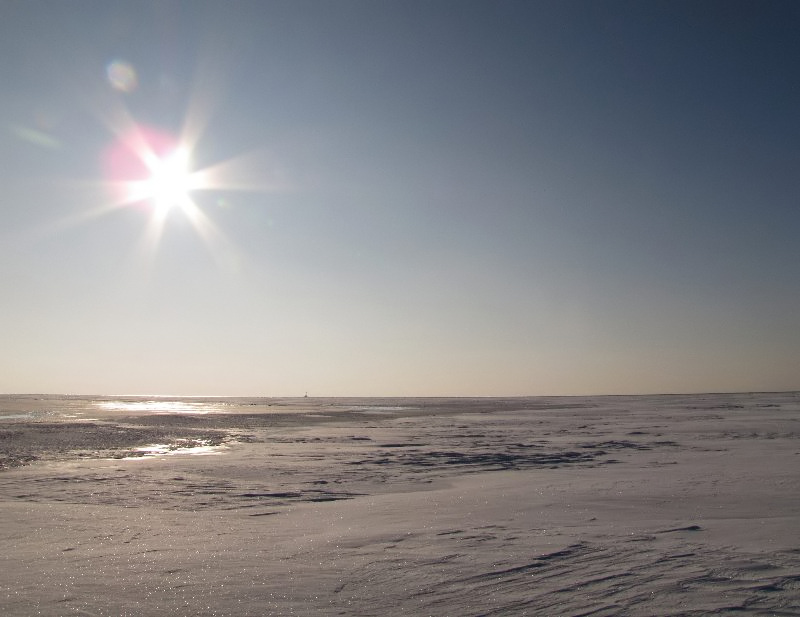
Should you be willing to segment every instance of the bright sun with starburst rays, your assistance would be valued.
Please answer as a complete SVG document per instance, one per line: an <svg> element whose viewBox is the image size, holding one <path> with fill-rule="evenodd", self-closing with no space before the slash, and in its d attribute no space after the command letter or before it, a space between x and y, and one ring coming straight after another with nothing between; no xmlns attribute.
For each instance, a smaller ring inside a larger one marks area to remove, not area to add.
<svg viewBox="0 0 800 617"><path fill-rule="evenodd" d="M225 182L214 182L209 168L199 170L193 169L192 152L188 140L183 140L164 130L130 122L125 130L117 130L117 138L105 154L106 175L114 195L114 207L135 207L149 213L146 234L144 240L146 249L151 254L155 252L168 219L175 213L186 217L200 236L213 250L220 250L220 245L224 243L222 236L196 202L193 193L204 190L224 189Z"/></svg>
<svg viewBox="0 0 800 617"><path fill-rule="evenodd" d="M225 256L235 251L206 211L212 203L228 205L227 200L210 195L201 198L199 193L239 191L264 193L286 190L285 177L270 155L263 150L250 151L211 164L195 165L194 148L201 140L211 112L202 104L203 98L189 100L180 130L171 130L138 122L122 100L114 97L104 109L102 118L114 137L103 152L102 161L106 196L111 199L91 213L98 215L129 208L141 211L146 225L141 247L150 258L156 253L164 231L170 220L181 218L187 221L220 262L230 261ZM114 91L123 96L136 89L138 81L134 67L126 62L114 61L107 68L107 77ZM206 142L203 152L206 157L213 151Z"/></svg>
<svg viewBox="0 0 800 617"><path fill-rule="evenodd" d="M154 156L145 162L149 174L147 178L137 183L134 190L139 191L142 199L151 200L158 214L165 214L173 208L179 208L184 210L191 205L191 191L197 187L197 182L190 167L190 154L186 147L178 146L172 151L163 156Z"/></svg>
<svg viewBox="0 0 800 617"><path fill-rule="evenodd" d="M193 170L190 149L167 132L135 124L129 131L121 136L109 152L107 162L109 176L117 194L118 202L124 205L144 204L152 209L158 216L163 216L176 208L189 213L193 204L191 194L194 190L203 188L199 180L200 175Z"/></svg>

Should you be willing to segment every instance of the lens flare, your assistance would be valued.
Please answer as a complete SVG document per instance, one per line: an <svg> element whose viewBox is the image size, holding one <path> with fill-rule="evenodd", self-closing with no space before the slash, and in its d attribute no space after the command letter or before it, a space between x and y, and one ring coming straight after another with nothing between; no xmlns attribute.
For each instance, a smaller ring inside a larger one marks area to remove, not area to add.
<svg viewBox="0 0 800 617"><path fill-rule="evenodd" d="M130 63L120 60L113 60L107 65L106 70L107 79L113 88L121 92L128 93L132 92L138 87L138 77L135 69Z"/></svg>

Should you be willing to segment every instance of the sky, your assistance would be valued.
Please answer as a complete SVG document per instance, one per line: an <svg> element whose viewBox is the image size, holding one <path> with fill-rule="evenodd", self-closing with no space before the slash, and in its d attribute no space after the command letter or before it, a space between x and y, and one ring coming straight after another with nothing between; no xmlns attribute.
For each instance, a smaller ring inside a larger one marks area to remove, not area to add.
<svg viewBox="0 0 800 617"><path fill-rule="evenodd" d="M793 2L363 0L216 2L4 1L0 10L0 392L249 396L441 396L569 395L800 390L800 4ZM178 159L180 169L164 200L154 176Z"/></svg>

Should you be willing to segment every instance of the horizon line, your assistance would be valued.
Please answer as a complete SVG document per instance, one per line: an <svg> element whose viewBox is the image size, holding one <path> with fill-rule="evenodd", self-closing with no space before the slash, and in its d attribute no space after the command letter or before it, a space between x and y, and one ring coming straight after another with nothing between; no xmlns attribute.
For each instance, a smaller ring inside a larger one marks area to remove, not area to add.
<svg viewBox="0 0 800 617"><path fill-rule="evenodd" d="M0 393L4 397L31 397L35 396L48 397L58 396L80 398L114 397L159 398L190 398L237 399L377 399L464 399L565 398L631 397L656 396L686 396L719 395L770 394L781 394L800 393L800 389L789 389L785 390L752 390L655 392L587 394L504 394L472 395L465 394L451 395L405 395L393 394L371 395L290 395L194 394L123 393L100 394L41 392L8 392Z"/></svg>

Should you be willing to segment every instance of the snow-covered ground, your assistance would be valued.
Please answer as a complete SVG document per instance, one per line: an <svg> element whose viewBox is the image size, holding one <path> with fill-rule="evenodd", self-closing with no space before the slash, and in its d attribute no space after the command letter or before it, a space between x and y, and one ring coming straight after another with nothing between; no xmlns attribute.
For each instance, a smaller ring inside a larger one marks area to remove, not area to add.
<svg viewBox="0 0 800 617"><path fill-rule="evenodd" d="M294 401L210 401L220 413L161 413L146 406L122 408L70 400L66 414L53 402L0 400L0 453L7 469L0 471L0 612L4 615L580 615L799 615L800 599L800 393L775 394L493 399L299 399ZM191 454L198 445L220 453L214 457ZM150 443L165 446L161 451L145 450Z"/></svg>

